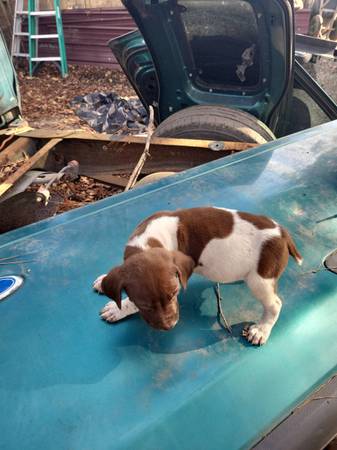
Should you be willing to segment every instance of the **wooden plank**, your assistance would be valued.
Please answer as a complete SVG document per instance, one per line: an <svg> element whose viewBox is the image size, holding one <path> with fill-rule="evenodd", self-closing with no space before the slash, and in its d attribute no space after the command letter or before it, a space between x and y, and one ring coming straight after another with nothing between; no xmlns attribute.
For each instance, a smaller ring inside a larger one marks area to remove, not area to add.
<svg viewBox="0 0 337 450"><path fill-rule="evenodd" d="M8 48L10 48L12 33L12 24L13 20L12 9L7 1L0 0L0 20L2 31L5 37Z"/></svg>
<svg viewBox="0 0 337 450"><path fill-rule="evenodd" d="M75 129L76 130L59 130L45 128L37 129L29 130L19 135L32 138L41 139L63 138L64 139L79 139L102 140L109 141L109 135L104 133L87 132L87 131ZM10 132L4 132L5 135L10 134Z"/></svg>
<svg viewBox="0 0 337 450"><path fill-rule="evenodd" d="M54 147L63 140L59 138L57 139L52 139L48 142L28 160L14 173L7 178L0 186L0 196L4 194L7 190L11 188L16 181L29 170L43 157Z"/></svg>
<svg viewBox="0 0 337 450"><path fill-rule="evenodd" d="M146 136L134 136L130 135L126 136L119 136L102 133L94 133L78 130L57 130L42 129L38 130L33 130L23 133L22 136L43 139L59 138L68 139L77 139L97 141L105 141L113 146L113 144L138 144L145 145L146 141ZM151 142L151 146L155 145L164 146L195 148L199 148L210 149L210 145L214 143L214 140L182 139L158 137L152 137ZM227 141L216 141L223 145L223 150L234 151L242 151L247 149L256 147L258 144Z"/></svg>
<svg viewBox="0 0 337 450"><path fill-rule="evenodd" d="M2 0L0 0L0 6L1 10L0 15L2 18L3 22L3 26L6 28L10 28L11 26L11 21L9 13L9 11L6 7L6 6Z"/></svg>
<svg viewBox="0 0 337 450"><path fill-rule="evenodd" d="M31 138L24 137L20 137L10 144L3 150L0 153L0 166L7 164L11 162L14 162L21 158L26 156L28 157L31 152L33 152L36 147L36 142Z"/></svg>
<svg viewBox="0 0 337 450"><path fill-rule="evenodd" d="M211 145L215 142L219 142L220 147L222 143L223 150L240 151L255 147L258 145L253 143L249 143L226 141L203 140L195 139L179 139L175 138L155 137L155 136L151 138L151 148L153 145L158 146L162 146L183 147L192 149L197 148L211 149ZM145 145L146 141L146 136L110 136L109 141L112 144L116 143L141 144Z"/></svg>

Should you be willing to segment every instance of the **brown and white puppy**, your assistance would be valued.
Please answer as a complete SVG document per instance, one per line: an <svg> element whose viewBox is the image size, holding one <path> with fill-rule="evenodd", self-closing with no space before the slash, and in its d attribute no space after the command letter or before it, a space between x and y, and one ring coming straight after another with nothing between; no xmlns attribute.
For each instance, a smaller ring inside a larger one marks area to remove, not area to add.
<svg viewBox="0 0 337 450"><path fill-rule="evenodd" d="M215 282L228 283L244 280L257 300L262 303L264 311L260 320L244 331L247 340L253 344L260 345L266 342L279 315L281 307L281 301L277 294L277 282L287 265L289 254L294 257L298 264L302 264L302 259L289 233L270 218L222 208L210 207L200 207L169 212L164 211L154 214L138 225L126 245L123 264L114 268L106 275L101 275L94 283L94 288L114 300L106 305L101 312L102 318L113 323L131 314L138 312L147 323L156 329L169 330L175 326L179 318L179 309L177 296L181 286L186 287L188 279L194 271ZM129 298L121 302L121 293L124 288Z"/></svg>

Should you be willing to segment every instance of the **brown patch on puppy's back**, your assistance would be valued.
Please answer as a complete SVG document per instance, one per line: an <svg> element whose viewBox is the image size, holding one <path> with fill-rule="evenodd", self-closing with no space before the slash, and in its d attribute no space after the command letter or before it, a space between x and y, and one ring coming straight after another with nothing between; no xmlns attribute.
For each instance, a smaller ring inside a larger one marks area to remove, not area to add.
<svg viewBox="0 0 337 450"><path fill-rule="evenodd" d="M201 208L181 209L172 214L180 219L177 236L178 242L178 249L184 253L192 257L197 265L202 252L209 241L215 238L224 238L230 235L233 229L234 221L232 212L216 208L208 207L199 207Z"/></svg>
<svg viewBox="0 0 337 450"><path fill-rule="evenodd" d="M280 237L274 237L265 241L261 249L259 262L258 265L258 273L261 277L266 278L271 278L278 279L284 270L287 265L289 256L288 247L286 242L284 238Z"/></svg>
<svg viewBox="0 0 337 450"><path fill-rule="evenodd" d="M271 219L265 216L260 215L256 215L245 212L237 212L238 216L243 220L247 221L251 223L257 228L261 230L263 229L274 228L277 226Z"/></svg>
<svg viewBox="0 0 337 450"><path fill-rule="evenodd" d="M192 257L197 265L201 253L209 241L214 238L224 238L230 235L233 229L234 221L232 213L226 210L212 207L198 207L196 208L182 209L174 211L160 211L147 218L137 226L135 230L129 238L129 242L134 237L144 233L149 223L154 220L161 217L179 217L179 225L177 233L178 249L184 253ZM135 247L127 246L124 255L124 259L141 250ZM147 243L151 247L162 247L162 244L156 238L150 238Z"/></svg>

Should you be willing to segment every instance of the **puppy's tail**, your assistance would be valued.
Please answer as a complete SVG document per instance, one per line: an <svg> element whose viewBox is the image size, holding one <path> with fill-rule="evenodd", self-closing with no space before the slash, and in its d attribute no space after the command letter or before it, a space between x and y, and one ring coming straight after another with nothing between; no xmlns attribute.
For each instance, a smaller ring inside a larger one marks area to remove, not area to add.
<svg viewBox="0 0 337 450"><path fill-rule="evenodd" d="M287 230L283 228L282 229L282 235L285 239L287 243L289 254L296 260L297 264L302 265L303 261L303 259L301 255L297 249L295 244L291 236Z"/></svg>

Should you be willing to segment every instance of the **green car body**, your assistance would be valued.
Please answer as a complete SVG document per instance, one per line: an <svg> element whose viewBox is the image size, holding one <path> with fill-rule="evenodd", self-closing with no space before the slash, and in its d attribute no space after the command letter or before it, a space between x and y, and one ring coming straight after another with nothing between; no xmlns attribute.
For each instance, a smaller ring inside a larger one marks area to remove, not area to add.
<svg viewBox="0 0 337 450"><path fill-rule="evenodd" d="M0 29L0 106L0 128L6 127L12 121L19 117L20 113L20 99L18 85L15 71L6 44L4 37Z"/></svg>
<svg viewBox="0 0 337 450"><path fill-rule="evenodd" d="M122 0L140 29L110 41L109 45L145 105L154 105L158 124L174 113L192 105L222 105L250 113L267 125L277 137L337 118L337 106L328 98L329 108L320 106L325 116L314 123L311 119L294 130L294 116L304 115L294 110L294 88L304 89L300 84L303 69L299 68L294 55L294 12L292 2L285 0L223 1L215 0L170 0L162 1L140 0ZM317 84L308 76L306 84L311 84L311 90L317 90ZM318 97L327 97L322 89ZM304 98L300 95L301 104Z"/></svg>

